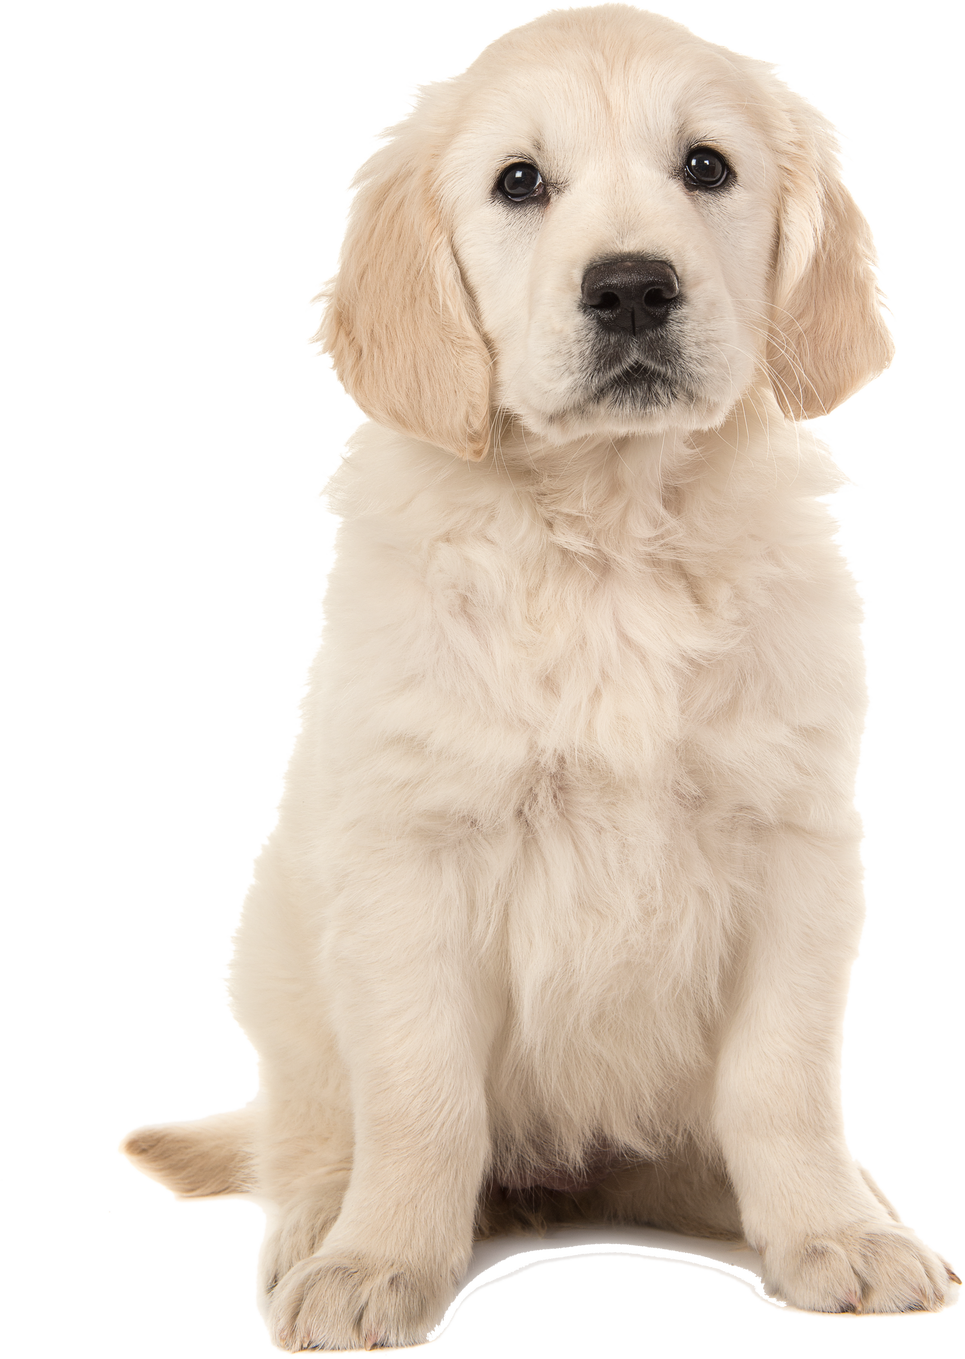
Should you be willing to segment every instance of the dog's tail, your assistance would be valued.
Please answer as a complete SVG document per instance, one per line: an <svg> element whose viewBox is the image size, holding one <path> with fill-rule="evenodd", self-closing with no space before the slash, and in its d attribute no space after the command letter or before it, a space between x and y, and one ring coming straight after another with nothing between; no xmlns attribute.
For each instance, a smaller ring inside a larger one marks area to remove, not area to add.
<svg viewBox="0 0 965 1359"><path fill-rule="evenodd" d="M193 1122L141 1128L130 1134L120 1148L141 1171L157 1179L182 1197L189 1198L252 1192L256 1187L254 1167L254 1109L247 1108Z"/></svg>

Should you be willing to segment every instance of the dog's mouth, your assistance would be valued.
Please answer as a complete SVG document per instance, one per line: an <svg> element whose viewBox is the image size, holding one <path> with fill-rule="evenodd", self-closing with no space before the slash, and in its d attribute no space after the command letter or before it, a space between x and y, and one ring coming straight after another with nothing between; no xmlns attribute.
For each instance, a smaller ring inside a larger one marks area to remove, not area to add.
<svg viewBox="0 0 965 1359"><path fill-rule="evenodd" d="M622 409L641 411L671 405L680 397L680 381L669 371L660 365L636 358L596 375L589 384L589 400Z"/></svg>

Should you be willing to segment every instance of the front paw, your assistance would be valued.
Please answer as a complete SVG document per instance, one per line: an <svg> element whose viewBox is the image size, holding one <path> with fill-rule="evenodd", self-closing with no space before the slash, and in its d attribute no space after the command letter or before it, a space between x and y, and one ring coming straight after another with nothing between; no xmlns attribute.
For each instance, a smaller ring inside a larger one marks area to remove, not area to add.
<svg viewBox="0 0 965 1359"><path fill-rule="evenodd" d="M422 1342L441 1317L455 1290L455 1280L408 1263L377 1260L367 1255L336 1252L328 1255L323 1251L293 1267L275 1288L270 1301L268 1319L274 1343L293 1353L304 1349L333 1350L408 1346Z"/></svg>
<svg viewBox="0 0 965 1359"><path fill-rule="evenodd" d="M892 1223L861 1224L808 1238L784 1248L768 1247L763 1250L765 1289L801 1309L825 1312L872 1312L935 1311L942 1307L954 1276L947 1266L906 1227Z"/></svg>

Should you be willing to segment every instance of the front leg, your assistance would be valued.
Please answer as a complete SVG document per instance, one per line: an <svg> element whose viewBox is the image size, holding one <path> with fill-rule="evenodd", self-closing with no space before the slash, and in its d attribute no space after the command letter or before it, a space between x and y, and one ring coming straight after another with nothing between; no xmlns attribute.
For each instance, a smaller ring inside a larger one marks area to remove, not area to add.
<svg viewBox="0 0 965 1359"><path fill-rule="evenodd" d="M276 1343L289 1350L403 1346L421 1342L442 1316L469 1261L476 1202L489 1154L484 1078L486 1054L494 1026L470 958L468 927L453 875L430 863L418 864L376 853L338 901L325 966L340 1047L350 1075L355 1137L352 1171L339 1216L320 1249L293 1267L272 1291L268 1319Z"/></svg>
<svg viewBox="0 0 965 1359"><path fill-rule="evenodd" d="M839 1087L840 1032L849 973L861 920L860 873L856 840L831 839L790 826L772 834L766 847L766 890L750 932L729 1029L725 1032L718 1064L714 1112L716 1132L738 1200L746 1237L762 1254L767 1288L802 1309L831 1312L933 1310L942 1306L952 1275L940 1259L888 1213L850 1156L844 1140Z"/></svg>

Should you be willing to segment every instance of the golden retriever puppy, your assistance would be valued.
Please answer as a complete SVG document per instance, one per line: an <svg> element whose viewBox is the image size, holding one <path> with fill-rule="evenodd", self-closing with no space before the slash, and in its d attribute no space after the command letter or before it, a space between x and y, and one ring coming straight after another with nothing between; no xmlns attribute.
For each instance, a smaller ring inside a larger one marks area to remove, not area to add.
<svg viewBox="0 0 965 1359"><path fill-rule="evenodd" d="M233 991L238 1017L260 1053L263 1090L250 1108L194 1125L141 1130L126 1145L140 1165L185 1195L252 1190L277 1205L262 1264L271 1334L287 1350L414 1344L440 1319L468 1262L475 1233L569 1218L648 1224L750 1241L762 1254L767 1288L802 1309L887 1312L940 1308L954 1275L899 1219L846 1149L839 1100L840 1023L863 910L853 784L864 701L857 597L821 499L838 481L824 451L794 422L831 409L889 362L866 224L840 182L830 127L762 65L701 41L676 24L619 4L553 13L494 42L461 78L433 87L364 169L320 337L347 389L369 415L330 489L342 523L325 628L276 830L259 863L237 944Z"/></svg>

